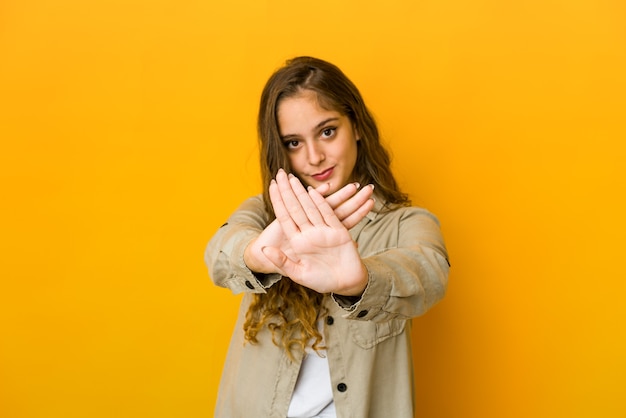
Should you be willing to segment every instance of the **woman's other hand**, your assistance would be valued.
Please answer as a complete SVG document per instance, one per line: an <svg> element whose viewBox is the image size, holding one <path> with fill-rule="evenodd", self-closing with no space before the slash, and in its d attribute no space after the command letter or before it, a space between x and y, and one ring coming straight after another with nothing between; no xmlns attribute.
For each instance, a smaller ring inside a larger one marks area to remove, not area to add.
<svg viewBox="0 0 626 418"><path fill-rule="evenodd" d="M325 198L329 205L334 211L336 216L346 228L350 229L360 222L373 207L374 202L371 197L373 193L373 186L369 185L362 188L356 183L350 183L339 190ZM257 273L279 273L275 264L268 260L261 250L264 247L273 247L278 248L286 254L291 254L291 249L278 220L273 220L259 236L248 245L244 253L244 261L249 269ZM315 190L323 196L330 188L330 184L325 184Z"/></svg>
<svg viewBox="0 0 626 418"><path fill-rule="evenodd" d="M281 169L270 186L270 196L276 217L288 246L263 245L261 251L280 273L291 278L295 282L321 293L336 293L348 296L361 295L367 284L367 270L363 264L346 225L353 226L368 213L374 202L369 198L360 205L344 199L342 194L330 196L325 199L318 190L311 189L307 191L296 177L287 174Z"/></svg>

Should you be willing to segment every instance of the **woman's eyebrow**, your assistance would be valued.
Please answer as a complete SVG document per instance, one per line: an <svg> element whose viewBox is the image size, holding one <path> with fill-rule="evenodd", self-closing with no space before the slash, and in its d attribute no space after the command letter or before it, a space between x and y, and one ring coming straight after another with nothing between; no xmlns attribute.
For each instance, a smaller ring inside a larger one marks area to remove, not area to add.
<svg viewBox="0 0 626 418"><path fill-rule="evenodd" d="M325 125L330 122L338 121L340 119L337 117L332 117L324 120L318 123L312 130L313 132L319 129ZM296 134L287 134L285 135L280 135L280 140L285 141L289 140L292 138L296 138L300 136Z"/></svg>
<svg viewBox="0 0 626 418"><path fill-rule="evenodd" d="M330 122L339 120L339 118L337 117L332 117L327 119L326 119L317 124L313 130L316 130L320 128L326 124Z"/></svg>

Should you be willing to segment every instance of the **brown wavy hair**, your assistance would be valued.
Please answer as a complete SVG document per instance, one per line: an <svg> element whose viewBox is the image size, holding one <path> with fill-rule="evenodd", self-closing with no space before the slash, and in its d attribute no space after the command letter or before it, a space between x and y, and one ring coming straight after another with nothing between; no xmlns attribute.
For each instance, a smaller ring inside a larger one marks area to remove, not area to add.
<svg viewBox="0 0 626 418"><path fill-rule="evenodd" d="M353 175L354 180L362 184L374 184L377 197L385 203L385 210L391 210L396 207L410 205L409 197L400 190L390 168L391 158L381 142L377 126L358 89L337 66L316 58L303 56L288 60L285 65L273 73L265 85L261 97L258 118L258 129L260 153L260 163L263 186L263 198L270 217L274 217L269 195L269 184L280 168L291 171L288 155L280 137L277 114L278 106L282 100L299 95L305 90L315 92L319 105L326 109L337 111L349 118L360 136L357 146L357 158ZM323 315L322 304L323 296L284 277L264 294L255 294L246 316L244 327L246 340L255 343L257 334L266 325L271 332L274 343L285 348L291 358L294 347L302 350L312 341L314 350L322 349L323 338L317 327L318 318Z"/></svg>

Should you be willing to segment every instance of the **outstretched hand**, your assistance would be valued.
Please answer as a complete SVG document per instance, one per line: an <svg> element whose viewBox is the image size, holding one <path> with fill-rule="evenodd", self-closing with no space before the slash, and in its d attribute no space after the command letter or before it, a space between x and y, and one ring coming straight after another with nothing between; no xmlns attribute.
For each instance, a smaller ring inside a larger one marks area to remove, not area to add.
<svg viewBox="0 0 626 418"><path fill-rule="evenodd" d="M373 193L373 187L367 186L359 189L358 183L350 183L334 193L325 197L327 203L334 210L335 214L344 226L348 230L360 222L372 208L374 203L371 197ZM261 250L265 247L275 247L288 255L292 254L291 247L277 218L267 226L257 238L250 242L244 253L244 260L249 269L257 273L283 273L277 270L276 265L269 260ZM315 189L319 194L325 195L330 188L330 184L325 184ZM283 174L288 178L282 169L277 177Z"/></svg>
<svg viewBox="0 0 626 418"><path fill-rule="evenodd" d="M281 170L271 184L269 191L277 222L284 235L284 245L266 245L261 248L262 252L279 273L289 277L297 283L321 293L331 292L348 296L361 295L367 284L367 271L361 260L355 243L352 239L345 224L347 218L349 226L354 220L360 221L367 212L361 214L362 206L348 214L342 223L336 212L343 216L350 211L340 205L335 209L316 189L306 190L297 178ZM364 207L369 211L373 203L370 198Z"/></svg>

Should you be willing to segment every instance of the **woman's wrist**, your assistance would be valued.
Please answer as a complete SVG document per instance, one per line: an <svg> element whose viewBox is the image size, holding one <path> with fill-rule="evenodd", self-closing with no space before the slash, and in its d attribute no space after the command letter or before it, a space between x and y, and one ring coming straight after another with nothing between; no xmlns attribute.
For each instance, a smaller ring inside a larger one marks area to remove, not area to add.
<svg viewBox="0 0 626 418"><path fill-rule="evenodd" d="M244 262L248 269L254 273L263 273L260 267L257 262L257 260L254 256L254 244L258 238L255 238L249 242L244 251L243 258Z"/></svg>
<svg viewBox="0 0 626 418"><path fill-rule="evenodd" d="M356 280L354 284L349 287L338 292L332 292L338 295L353 298L360 298L363 294L368 284L369 280L368 275L368 271L366 267L362 261L361 263L361 272L358 280Z"/></svg>

